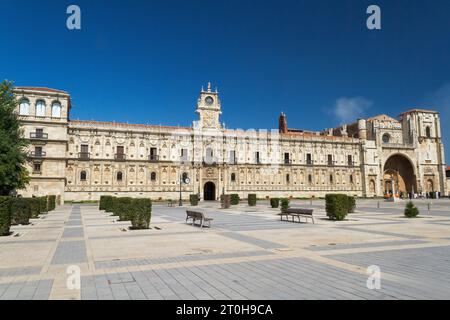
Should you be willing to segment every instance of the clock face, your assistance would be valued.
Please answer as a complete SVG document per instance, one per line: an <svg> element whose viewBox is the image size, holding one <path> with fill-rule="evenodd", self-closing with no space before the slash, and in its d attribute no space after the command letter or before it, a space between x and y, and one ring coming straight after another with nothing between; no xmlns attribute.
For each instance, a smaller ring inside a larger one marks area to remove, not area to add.
<svg viewBox="0 0 450 320"><path fill-rule="evenodd" d="M211 97L209 96L205 98L205 101L207 105L212 105L214 103L214 99Z"/></svg>

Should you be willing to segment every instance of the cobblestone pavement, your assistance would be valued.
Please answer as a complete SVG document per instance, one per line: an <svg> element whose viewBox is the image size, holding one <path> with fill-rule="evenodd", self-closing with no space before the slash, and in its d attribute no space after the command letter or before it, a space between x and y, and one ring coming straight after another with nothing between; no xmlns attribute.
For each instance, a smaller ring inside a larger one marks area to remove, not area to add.
<svg viewBox="0 0 450 320"><path fill-rule="evenodd" d="M202 229L185 223L185 207L168 207L162 204L154 204L151 230L128 230L130 224L99 210L93 205L65 205L25 226L13 226L13 235L0 238L0 299L90 299L349 299L450 299L450 200L434 200L428 211L428 201L423 200L415 202L421 211L420 218L408 219L402 216L403 204L372 200L359 200L357 212L348 216L347 221L335 222L326 219L323 200L309 201L294 200L290 206L314 208L316 224L279 221L278 210L270 208L267 201L260 201L255 208L243 204L224 210L218 202L203 203L196 207L214 220L211 228ZM381 271L381 289L367 289L367 267L377 265ZM71 269L81 271L81 289L70 289Z"/></svg>

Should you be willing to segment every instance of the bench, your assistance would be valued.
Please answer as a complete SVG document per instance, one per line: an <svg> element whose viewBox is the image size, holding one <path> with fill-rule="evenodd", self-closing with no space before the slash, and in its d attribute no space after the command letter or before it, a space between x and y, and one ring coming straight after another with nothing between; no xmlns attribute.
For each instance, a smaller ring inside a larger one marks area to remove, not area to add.
<svg viewBox="0 0 450 320"><path fill-rule="evenodd" d="M173 207L174 203L174 201L170 200L168 200L167 205L169 207Z"/></svg>
<svg viewBox="0 0 450 320"><path fill-rule="evenodd" d="M286 216L286 221L289 221L289 216L293 217L292 218L292 222L295 222L295 217L299 218L298 219L298 223L301 223L300 217L304 217L306 222L310 219L311 219L314 225L314 222L313 209L292 208L288 208L283 212L279 214L282 222L283 220L283 216Z"/></svg>
<svg viewBox="0 0 450 320"><path fill-rule="evenodd" d="M187 210L186 213L187 214L186 219L186 224L190 218L191 220L192 218L192 225L194 226L196 220L199 220L201 224L200 224L202 229L203 228L204 222L208 222L208 227L211 227L211 222L213 219L205 216L204 213L196 211L191 211Z"/></svg>

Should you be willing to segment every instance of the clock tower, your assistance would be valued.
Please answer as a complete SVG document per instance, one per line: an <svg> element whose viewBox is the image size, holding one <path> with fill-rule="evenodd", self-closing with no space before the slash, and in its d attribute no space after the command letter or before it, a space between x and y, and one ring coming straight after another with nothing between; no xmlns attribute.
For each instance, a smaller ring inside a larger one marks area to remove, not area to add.
<svg viewBox="0 0 450 320"><path fill-rule="evenodd" d="M219 120L221 112L221 104L218 95L217 89L213 92L211 89L211 84L209 83L206 91L202 88L197 104L196 112L199 116L199 120L195 123L194 122L194 127L201 129L222 129L222 125L221 125Z"/></svg>

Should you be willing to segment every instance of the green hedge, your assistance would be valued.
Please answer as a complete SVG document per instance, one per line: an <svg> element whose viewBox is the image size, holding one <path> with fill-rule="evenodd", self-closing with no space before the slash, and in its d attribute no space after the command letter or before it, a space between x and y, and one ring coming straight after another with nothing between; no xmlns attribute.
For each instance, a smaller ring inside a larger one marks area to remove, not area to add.
<svg viewBox="0 0 450 320"><path fill-rule="evenodd" d="M48 211L52 211L55 210L56 206L56 195L50 195L46 198L48 198Z"/></svg>
<svg viewBox="0 0 450 320"><path fill-rule="evenodd" d="M327 194L325 198L326 204L326 209L327 215L330 219L339 221L344 220L347 215L349 211L348 204L349 203L347 195L343 194Z"/></svg>
<svg viewBox="0 0 450 320"><path fill-rule="evenodd" d="M30 198L29 201L30 208L31 214L31 218L35 219L38 218L39 214L41 213L40 210L40 199L38 198Z"/></svg>
<svg viewBox="0 0 450 320"><path fill-rule="evenodd" d="M100 196L99 205L99 210L105 210L105 201L107 196L102 196L104 195Z"/></svg>
<svg viewBox="0 0 450 320"><path fill-rule="evenodd" d="M354 196L347 196L347 205L348 213L354 213L355 211L356 205L356 201Z"/></svg>
<svg viewBox="0 0 450 320"><path fill-rule="evenodd" d="M417 207L410 201L406 204L406 206L404 211L404 215L409 218L413 218L418 216L417 215L419 214L419 211Z"/></svg>
<svg viewBox="0 0 450 320"><path fill-rule="evenodd" d="M116 197L110 196L104 196L104 208L105 212L113 212L114 206L114 198Z"/></svg>
<svg viewBox="0 0 450 320"><path fill-rule="evenodd" d="M151 216L152 210L152 203L150 199L140 198L138 199L132 199L130 205L131 209L130 210L129 216L132 225L132 229L148 229L150 225Z"/></svg>
<svg viewBox="0 0 450 320"><path fill-rule="evenodd" d="M44 214L48 213L48 203L47 196L42 196L44 197L39 197L40 209L40 214Z"/></svg>
<svg viewBox="0 0 450 320"><path fill-rule="evenodd" d="M29 223L29 219L31 218L30 199L18 197L19 198L12 198L11 201L11 224L13 225L17 225L19 224L24 225L28 225Z"/></svg>
<svg viewBox="0 0 450 320"><path fill-rule="evenodd" d="M197 206L199 201L199 198L197 194L191 194L189 198L191 206Z"/></svg>
<svg viewBox="0 0 450 320"><path fill-rule="evenodd" d="M274 208L278 208L280 203L280 199L278 198L271 198L270 201L271 207Z"/></svg>
<svg viewBox="0 0 450 320"><path fill-rule="evenodd" d="M114 201L114 211L113 211L115 215L119 216L120 220L123 221L129 221L131 220L132 210L132 206L131 204L133 199L130 197L123 197L119 198L115 198Z"/></svg>
<svg viewBox="0 0 450 320"><path fill-rule="evenodd" d="M7 197L0 197L0 236L6 236L10 234L11 218L11 212L10 208L11 202L11 198Z"/></svg>
<svg viewBox="0 0 450 320"><path fill-rule="evenodd" d="M248 205L251 206L256 206L257 200L256 194L248 194Z"/></svg>
<svg viewBox="0 0 450 320"><path fill-rule="evenodd" d="M240 200L239 195L237 194L231 194L230 197L231 195L230 203L231 201L231 205L238 205Z"/></svg>
<svg viewBox="0 0 450 320"><path fill-rule="evenodd" d="M280 198L281 207L281 211L284 212L289 208L289 206L290 200L286 198L282 198L281 200Z"/></svg>

